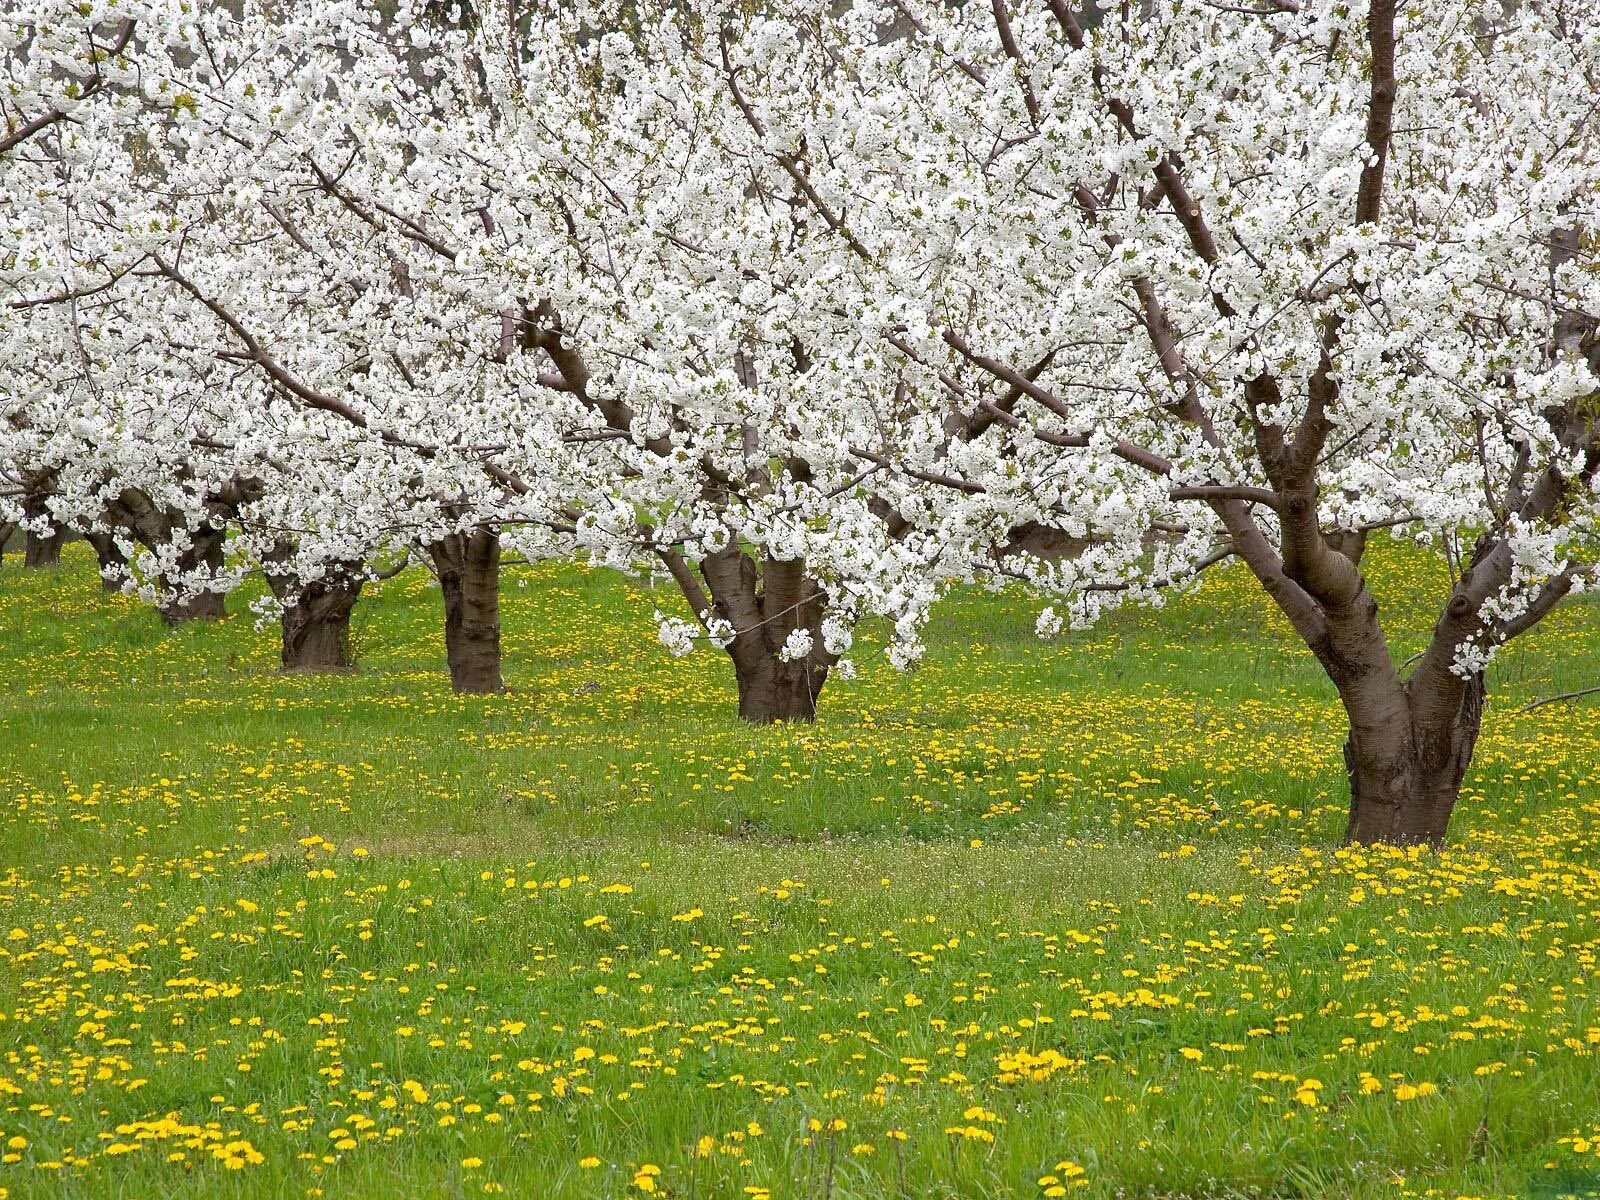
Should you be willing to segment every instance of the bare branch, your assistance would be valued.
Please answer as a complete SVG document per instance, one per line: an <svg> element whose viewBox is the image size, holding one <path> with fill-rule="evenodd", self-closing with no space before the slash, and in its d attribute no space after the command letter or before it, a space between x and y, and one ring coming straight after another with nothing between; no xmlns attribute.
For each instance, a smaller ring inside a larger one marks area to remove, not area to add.
<svg viewBox="0 0 1600 1200"><path fill-rule="evenodd" d="M1214 485L1197 485L1172 488L1168 494L1171 500L1200 500L1209 502L1227 500L1236 500L1268 506L1276 510L1284 507L1284 497L1269 489L1250 486Z"/></svg>
<svg viewBox="0 0 1600 1200"><path fill-rule="evenodd" d="M1356 223L1376 222L1380 214L1385 170L1393 129L1393 113L1397 92L1395 68L1395 0L1371 0L1368 19L1368 38L1371 55L1370 82L1366 139L1371 152L1371 159L1362 169L1356 207Z"/></svg>
<svg viewBox="0 0 1600 1200"><path fill-rule="evenodd" d="M1600 686L1595 686L1542 698L1523 706L1519 711L1526 713L1551 704L1570 701L1596 694L1600 694Z"/></svg>

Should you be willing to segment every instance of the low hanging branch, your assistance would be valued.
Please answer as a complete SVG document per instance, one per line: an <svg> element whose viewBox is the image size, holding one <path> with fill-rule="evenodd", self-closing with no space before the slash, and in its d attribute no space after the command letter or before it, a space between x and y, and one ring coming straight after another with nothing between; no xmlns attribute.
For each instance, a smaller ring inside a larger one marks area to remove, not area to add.
<svg viewBox="0 0 1600 1200"><path fill-rule="evenodd" d="M1600 685L1554 695L1537 700L1523 706L1519 711L1524 713L1533 711L1547 705L1577 700L1591 695L1600 694Z"/></svg>

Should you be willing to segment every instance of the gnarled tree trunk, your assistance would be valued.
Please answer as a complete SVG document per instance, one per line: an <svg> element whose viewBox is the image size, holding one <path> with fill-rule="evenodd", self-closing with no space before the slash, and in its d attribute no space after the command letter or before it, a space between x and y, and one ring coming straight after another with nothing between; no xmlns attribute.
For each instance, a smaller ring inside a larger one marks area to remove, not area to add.
<svg viewBox="0 0 1600 1200"><path fill-rule="evenodd" d="M501 671L499 597L500 542L494 530L478 530L471 533L456 533L428 547L442 591L445 614L445 641L453 691L460 693L493 693L504 689Z"/></svg>
<svg viewBox="0 0 1600 1200"><path fill-rule="evenodd" d="M818 696L827 678L828 668L803 659L784 661L764 650L757 655L741 655L729 649L734 666L738 691L740 717L749 722L761 724L783 721L811 722L815 719Z"/></svg>
<svg viewBox="0 0 1600 1200"><path fill-rule="evenodd" d="M1409 695L1406 710L1390 727L1369 727L1359 734L1353 730L1345 746L1345 762L1351 790L1351 806L1346 838L1353 843L1438 844L1443 842L1481 726L1485 689L1482 674L1464 682L1452 713L1443 720L1426 715L1436 710L1431 697Z"/></svg>
<svg viewBox="0 0 1600 1200"><path fill-rule="evenodd" d="M726 649L735 669L739 717L758 725L780 721L814 721L818 698L837 658L825 649L821 628L826 598L821 588L805 572L803 561L765 558L760 564L734 544L701 560L701 573L710 589L709 602L680 562L667 562L697 614L709 611L732 626L736 633ZM810 650L799 658L785 659L784 649L794 631L802 630L810 636Z"/></svg>
<svg viewBox="0 0 1600 1200"><path fill-rule="evenodd" d="M211 575L219 573L222 567L225 535L222 529L212 526L204 526L189 533L191 544L180 556L180 569L186 573L204 568ZM219 592L203 591L179 600L165 602L157 608L164 621L174 626L196 620L215 620L225 616L225 595Z"/></svg>
<svg viewBox="0 0 1600 1200"><path fill-rule="evenodd" d="M1464 650L1475 638L1515 636L1515 627L1487 627L1482 611L1485 600L1509 575L1511 557L1508 545L1486 537L1478 544L1409 679L1405 679L1389 648L1376 604L1360 568L1366 540L1356 533L1323 534L1314 521L1314 505L1303 494L1283 504L1285 553L1281 573L1246 531L1233 539L1271 594L1298 629L1336 687L1350 722L1344 755L1350 790L1350 813L1345 836L1350 843L1439 844L1445 837L1480 730L1486 686L1481 671L1463 674L1458 666Z"/></svg>
<svg viewBox="0 0 1600 1200"><path fill-rule="evenodd" d="M313 582L296 587L296 581L289 577L268 574L269 587L284 605L280 617L281 643L281 669L286 672L341 672L354 670L356 665L351 647L350 632L351 617L364 583L360 564L350 564Z"/></svg>
<svg viewBox="0 0 1600 1200"><path fill-rule="evenodd" d="M48 532L40 534L30 527L25 531L24 565L29 568L45 568L60 564L61 552L66 536L66 530L51 518L46 503L45 490L54 486L54 473L43 476L36 477L28 486L44 490L33 491L25 497L23 506L25 516L32 526L44 521Z"/></svg>
<svg viewBox="0 0 1600 1200"><path fill-rule="evenodd" d="M50 535L42 536L30 530L25 534L25 548L24 565L29 568L40 568L53 567L60 564L62 547L65 541L65 531L58 526L53 526Z"/></svg>
<svg viewBox="0 0 1600 1200"><path fill-rule="evenodd" d="M128 531L140 543L153 551L163 550L182 532L189 544L179 553L176 572L187 577L199 573L215 579L223 567L227 520L258 485L253 481L235 481L208 498L205 508L208 519L191 531L185 527L181 513L158 505L140 488L127 488L107 504L103 519ZM225 595L208 589L182 599L158 604L158 612L170 626L194 620L219 619L225 615ZM164 590L171 591L169 578L160 580Z"/></svg>

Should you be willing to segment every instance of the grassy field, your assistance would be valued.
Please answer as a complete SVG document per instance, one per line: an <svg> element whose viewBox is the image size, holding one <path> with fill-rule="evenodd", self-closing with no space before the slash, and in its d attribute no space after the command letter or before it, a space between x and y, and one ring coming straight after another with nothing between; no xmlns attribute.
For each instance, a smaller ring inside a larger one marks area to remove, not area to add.
<svg viewBox="0 0 1600 1200"><path fill-rule="evenodd" d="M1123 613L1092 634L1038 643L1025 598L970 595L946 606L925 668L904 678L869 656L858 681L831 683L815 728L748 729L732 718L731 672L714 653L674 661L654 643L650 612L672 597L571 567L516 568L507 582L508 695L454 698L444 677L437 594L418 570L376 588L356 611L362 673L337 679L277 676L273 636L246 616L172 633L134 600L100 595L82 545L59 572L0 572L0 1194L19 1196L640 1197L1556 1196L1600 1194L1600 703L1517 712L1526 699L1600 680L1600 606L1574 605L1498 662L1478 760L1446 852L1342 850L1341 720L1330 690L1236 573L1159 612ZM1399 650L1419 648L1443 575L1434 561L1380 546L1374 568Z"/></svg>

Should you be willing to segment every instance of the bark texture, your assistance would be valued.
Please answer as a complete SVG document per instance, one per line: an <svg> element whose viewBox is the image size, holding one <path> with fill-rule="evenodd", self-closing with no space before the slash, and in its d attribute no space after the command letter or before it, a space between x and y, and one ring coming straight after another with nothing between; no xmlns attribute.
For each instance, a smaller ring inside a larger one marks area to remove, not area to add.
<svg viewBox="0 0 1600 1200"><path fill-rule="evenodd" d="M504 690L501 664L499 597L500 542L496 531L481 530L454 534L427 548L440 584L444 604L446 649L453 690L459 693L490 693Z"/></svg>
<svg viewBox="0 0 1600 1200"><path fill-rule="evenodd" d="M783 661L771 653L757 656L732 655L737 685L740 717L752 723L763 724L778 722L810 722L815 720L818 696L826 680L827 668L813 665L807 660Z"/></svg>
<svg viewBox="0 0 1600 1200"><path fill-rule="evenodd" d="M202 570L214 575L220 572L223 564L224 530L214 526L204 526L190 532L190 545L180 556L180 569L186 572ZM160 614L167 623L174 626L197 620L216 620L225 616L225 595L219 592L204 591L182 599L165 601L157 607Z"/></svg>
<svg viewBox="0 0 1600 1200"><path fill-rule="evenodd" d="M136 541L155 552L171 544L182 529L189 543L178 556L177 571L184 575L200 574L214 577L220 574L223 563L227 521L237 512L239 505L259 491L259 485L251 481L237 481L206 499L207 520L190 530L180 512L156 504L143 490L129 487L108 503L103 517L105 524L125 529ZM157 605L161 616L171 626L194 620L219 619L225 615L225 597L221 592L204 591L186 598L169 600ZM159 580L164 589L169 587L169 580Z"/></svg>
<svg viewBox="0 0 1600 1200"><path fill-rule="evenodd" d="M1345 761L1350 784L1351 804L1346 839L1354 843L1439 844L1444 840L1480 730L1485 689L1481 674L1464 687L1453 717L1442 724L1418 721L1418 711L1427 712L1431 704L1408 705L1408 711L1387 727L1365 722L1362 734L1353 729L1345 745Z"/></svg>
<svg viewBox="0 0 1600 1200"><path fill-rule="evenodd" d="M822 589L805 572L803 561L765 558L760 561L733 545L701 561L701 573L709 589L709 598L681 563L667 562L697 614L713 613L730 624L737 633L726 649L735 670L739 717L756 724L815 720L818 699L836 659L824 649L821 627L826 602ZM806 656L786 662L781 653L792 631L800 628L811 634L812 648Z"/></svg>
<svg viewBox="0 0 1600 1200"><path fill-rule="evenodd" d="M59 565L65 537L63 529L55 528L49 536L41 536L31 531L26 534L24 561L26 568L45 568Z"/></svg>
<svg viewBox="0 0 1600 1200"><path fill-rule="evenodd" d="M286 672L326 673L352 671L356 666L350 635L351 617L364 583L361 563L344 564L312 583L300 585L290 577L268 573L268 584L283 606L280 618L281 643L281 669Z"/></svg>
<svg viewBox="0 0 1600 1200"><path fill-rule="evenodd" d="M126 557L118 546L113 535L104 532L92 531L83 535L95 552L99 566L103 590L110 593L119 592L127 563Z"/></svg>
<svg viewBox="0 0 1600 1200"><path fill-rule="evenodd" d="M41 534L28 527L24 537L24 565L28 568L43 568L54 567L60 563L62 547L66 539L66 530L52 519L46 502L49 490L54 487L55 475L51 472L33 476L28 485L30 490L23 502L24 517L32 524L44 523L48 532Z"/></svg>

